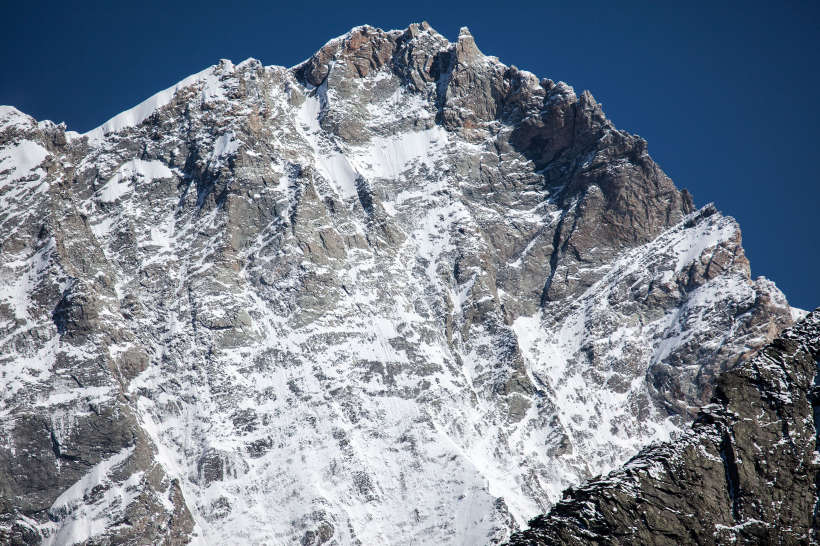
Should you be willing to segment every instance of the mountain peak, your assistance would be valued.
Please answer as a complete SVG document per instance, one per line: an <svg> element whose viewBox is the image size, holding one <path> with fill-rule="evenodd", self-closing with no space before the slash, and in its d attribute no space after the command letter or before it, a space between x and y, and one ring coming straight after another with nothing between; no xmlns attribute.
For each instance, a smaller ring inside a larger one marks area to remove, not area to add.
<svg viewBox="0 0 820 546"><path fill-rule="evenodd" d="M460 28L457 44L457 50L459 53L459 62L468 62L484 56L477 47L473 36L465 25L464 26Z"/></svg>
<svg viewBox="0 0 820 546"><path fill-rule="evenodd" d="M310 84L318 87L329 72L331 63L340 62L351 70L351 73L359 77L365 77L372 71L390 63L396 55L400 55L404 44L411 41L424 41L432 53L450 47L450 43L425 22L414 24L403 30L393 30L387 31L367 25L355 27L343 35L329 41L310 58L293 69Z"/></svg>
<svg viewBox="0 0 820 546"><path fill-rule="evenodd" d="M0 134L0 419L0 542L383 544L498 543L532 516L547 511L568 485L621 464L647 442L666 439L692 422L694 410L712 395L715 373L755 352L791 321L791 309L771 282L751 279L737 223L709 207L698 212L647 153L646 141L616 129L592 97L483 56L465 30L453 44L424 23L389 32L363 25L328 43L294 68L223 60L120 114L81 138L62 139L60 128L44 125ZM28 124L26 116L5 107L0 119Z"/></svg>

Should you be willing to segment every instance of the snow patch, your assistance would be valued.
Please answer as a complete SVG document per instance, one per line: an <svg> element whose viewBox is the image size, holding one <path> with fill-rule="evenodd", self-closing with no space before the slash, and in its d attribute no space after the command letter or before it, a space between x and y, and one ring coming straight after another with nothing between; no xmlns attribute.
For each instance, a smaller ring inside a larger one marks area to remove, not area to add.
<svg viewBox="0 0 820 546"><path fill-rule="evenodd" d="M165 164L157 160L149 160L133 159L120 166L117 170L98 191L100 201L107 203L115 202L120 198L131 192L130 182L136 177L142 178L146 181L162 178L171 178L174 174Z"/></svg>
<svg viewBox="0 0 820 546"><path fill-rule="evenodd" d="M133 474L124 482L115 484L110 474L130 457L135 448L131 446L93 466L88 473L61 494L49 509L49 513L60 525L55 534L47 538L46 544L74 544L84 542L95 536L103 533L115 523L117 516L140 494L136 487L142 477L142 472ZM105 488L102 494L94 489L101 486Z"/></svg>
<svg viewBox="0 0 820 546"><path fill-rule="evenodd" d="M809 311L794 307L790 307L790 311L791 317L794 322L798 322L805 318L809 313Z"/></svg>
<svg viewBox="0 0 820 546"><path fill-rule="evenodd" d="M7 171L14 173L19 177L37 167L45 160L49 153L44 147L30 140L24 140L4 148L0 157L0 173ZM7 183L13 180L14 176L4 175L4 182Z"/></svg>
<svg viewBox="0 0 820 546"><path fill-rule="evenodd" d="M4 130L11 127L23 127L35 124L35 119L11 106L5 105L0 105L0 130Z"/></svg>
<svg viewBox="0 0 820 546"><path fill-rule="evenodd" d="M361 148L352 160L358 171L368 178L379 178L398 179L402 173L412 165L419 163L431 168L437 152L441 150L448 140L448 133L442 126L437 125L426 130L405 132L389 137L373 137L367 147Z"/></svg>

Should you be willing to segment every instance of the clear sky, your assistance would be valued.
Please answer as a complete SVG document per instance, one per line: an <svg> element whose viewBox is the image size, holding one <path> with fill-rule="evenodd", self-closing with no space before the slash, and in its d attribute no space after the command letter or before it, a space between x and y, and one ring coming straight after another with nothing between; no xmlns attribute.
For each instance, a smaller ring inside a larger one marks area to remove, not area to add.
<svg viewBox="0 0 820 546"><path fill-rule="evenodd" d="M362 23L387 28L404 28L411 22L424 20L453 41L462 25L469 26L483 52L538 75L591 91L618 128L646 137L650 153L679 186L691 190L698 206L711 201L740 222L753 276L764 275L774 280L796 307L820 307L820 229L820 180L818 176L820 108L820 4L779 2L558 2L385 0L368 3L350 1L272 2L215 1L183 2L145 0L141 2L15 2L3 1L0 29L0 62L6 67L0 81L0 104L10 104L39 119L65 121L71 130L85 131L179 80L226 57L236 62L252 56L267 64L291 66L308 57L326 41Z"/></svg>

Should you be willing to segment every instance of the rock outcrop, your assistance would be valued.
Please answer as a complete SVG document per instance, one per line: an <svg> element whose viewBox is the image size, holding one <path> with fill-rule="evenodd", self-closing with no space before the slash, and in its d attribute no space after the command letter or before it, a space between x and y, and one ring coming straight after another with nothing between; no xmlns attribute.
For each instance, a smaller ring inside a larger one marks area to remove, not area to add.
<svg viewBox="0 0 820 546"><path fill-rule="evenodd" d="M529 529L513 536L510 545L565 544L816 544L820 536L817 519L819 464L817 445L820 392L818 385L820 357L820 308L764 348L757 356L720 375L717 381L712 402L701 409L690 431L673 441L644 449L621 469L567 491L562 499L548 514L531 520Z"/></svg>
<svg viewBox="0 0 820 546"><path fill-rule="evenodd" d="M531 517L547 511L565 487L623 463L644 445L685 427L713 393L715 375L762 347L793 320L785 297L766 279L752 280L736 222L708 206L696 211L688 192L679 191L648 155L646 141L615 129L592 96L486 57L465 28L452 43L424 23L395 32L360 26L323 46L313 57L293 68L221 61L83 135L0 107L0 489L0 533L17 541L175 543L205 538L210 542L337 544L502 542Z"/></svg>

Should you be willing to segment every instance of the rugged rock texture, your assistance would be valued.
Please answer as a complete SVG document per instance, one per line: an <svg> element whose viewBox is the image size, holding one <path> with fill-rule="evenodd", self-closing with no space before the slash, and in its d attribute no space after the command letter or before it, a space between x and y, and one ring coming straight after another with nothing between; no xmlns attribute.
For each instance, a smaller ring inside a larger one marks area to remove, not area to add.
<svg viewBox="0 0 820 546"><path fill-rule="evenodd" d="M453 44L423 23L398 32L358 26L294 68L221 61L82 136L0 107L0 335L0 533L20 541L176 543L204 538L211 543L394 544L499 542L529 518L548 509L566 486L621 464L645 445L685 426L712 393L714 375L763 346L792 320L782 293L766 279L752 280L736 223L709 206L698 211L651 160L644 140L614 129L592 96L483 56L466 28Z"/></svg>
<svg viewBox="0 0 820 546"><path fill-rule="evenodd" d="M820 538L817 516L820 458L817 449L817 419L820 415L820 391L818 387L820 356L820 308L762 350L757 356L721 375L717 381L712 402L702 408L690 431L674 441L646 448L621 469L567 491L561 501L546 515L531 520L529 530L514 535L509 544L816 544Z"/></svg>

